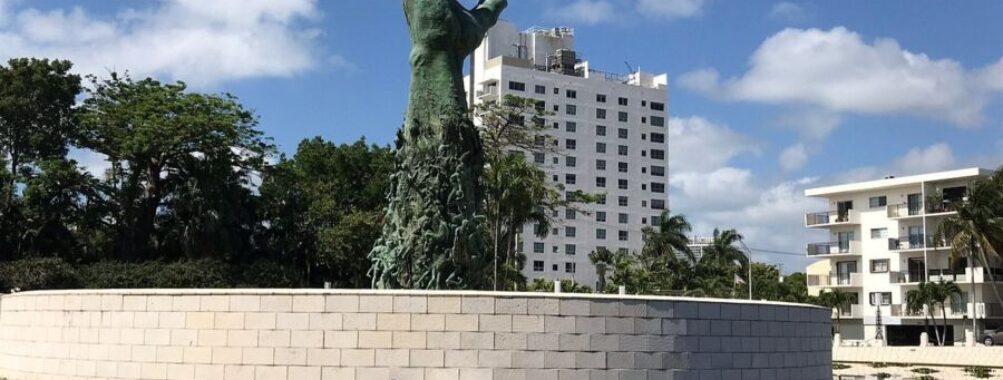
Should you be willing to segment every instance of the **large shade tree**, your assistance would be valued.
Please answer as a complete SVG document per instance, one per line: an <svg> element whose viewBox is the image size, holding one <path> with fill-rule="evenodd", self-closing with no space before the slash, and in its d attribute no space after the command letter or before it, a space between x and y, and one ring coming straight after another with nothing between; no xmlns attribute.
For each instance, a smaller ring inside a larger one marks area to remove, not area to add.
<svg viewBox="0 0 1003 380"><path fill-rule="evenodd" d="M260 172L273 148L258 130L256 117L229 95L212 95L188 91L184 83L165 84L152 79L136 81L127 76L112 74L108 80L92 79L92 87L80 113L80 145L107 157L111 164L101 189L112 213L105 221L113 236L113 249L118 259L143 260L163 254L168 242L161 226L174 224L187 228L194 224L204 228L208 217L212 223L232 228L248 228L248 219L240 216L224 216L234 210L226 198L246 196L251 193L240 189L250 186L255 174ZM184 250L173 254L226 255L237 254L247 248L242 242L228 247L219 247L210 242L204 242L216 252ZM214 228L180 234L187 238L218 239L219 231ZM160 223L164 217L184 215L202 218L197 222L177 221ZM183 214L164 214L165 208L182 203L191 210Z"/></svg>

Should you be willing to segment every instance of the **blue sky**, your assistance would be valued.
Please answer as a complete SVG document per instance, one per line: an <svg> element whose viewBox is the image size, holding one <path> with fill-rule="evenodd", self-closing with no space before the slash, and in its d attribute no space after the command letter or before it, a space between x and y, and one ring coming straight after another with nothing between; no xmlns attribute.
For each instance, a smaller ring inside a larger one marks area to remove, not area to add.
<svg viewBox="0 0 1003 380"><path fill-rule="evenodd" d="M826 207L801 195L804 188L822 184L976 165L993 167L1003 162L1003 34L1003 2L990 0L949 1L919 0L881 1L567 0L512 0L504 17L520 26L569 26L576 29L579 51L596 66L613 71L628 71L625 62L648 71L669 72L673 136L670 201L674 211L688 214L702 235L717 227L740 229L754 248L802 253L804 243L826 238L804 231L802 213ZM259 114L262 127L285 152L293 152L299 140L318 135L339 142L351 142L362 136L375 143L389 144L401 121L406 99L408 41L398 0L309 0L160 0L128 1L0 0L0 57L37 56L73 59L81 73L105 74L111 69L168 80L183 79L200 91L231 92ZM764 253L759 260L785 264L785 271L804 266L804 258ZM82 164L100 168L100 157L78 151Z"/></svg>

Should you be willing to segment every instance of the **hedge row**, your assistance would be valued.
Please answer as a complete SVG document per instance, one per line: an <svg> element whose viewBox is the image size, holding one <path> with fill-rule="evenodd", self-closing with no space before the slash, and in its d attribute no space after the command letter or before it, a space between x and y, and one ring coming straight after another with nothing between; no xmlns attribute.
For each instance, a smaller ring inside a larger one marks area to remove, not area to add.
<svg viewBox="0 0 1003 380"><path fill-rule="evenodd" d="M249 265L237 267L212 259L169 262L158 261L141 263L107 262L75 266L56 258L36 258L0 263L0 294L15 289L20 291L41 290L100 288L107 289L168 288L290 288L299 286L299 276L294 270L272 261L260 260Z"/></svg>

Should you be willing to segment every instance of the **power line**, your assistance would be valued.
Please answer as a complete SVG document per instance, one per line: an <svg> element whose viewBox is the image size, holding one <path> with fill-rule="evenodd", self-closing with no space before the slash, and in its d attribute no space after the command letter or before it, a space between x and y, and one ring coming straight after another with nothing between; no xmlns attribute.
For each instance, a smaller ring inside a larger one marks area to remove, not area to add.
<svg viewBox="0 0 1003 380"><path fill-rule="evenodd" d="M790 256L794 256L805 257L808 255L802 254L800 254L792 252L774 251L768 250L764 250L756 248L749 248L748 250L750 251L762 253L767 254L779 255Z"/></svg>

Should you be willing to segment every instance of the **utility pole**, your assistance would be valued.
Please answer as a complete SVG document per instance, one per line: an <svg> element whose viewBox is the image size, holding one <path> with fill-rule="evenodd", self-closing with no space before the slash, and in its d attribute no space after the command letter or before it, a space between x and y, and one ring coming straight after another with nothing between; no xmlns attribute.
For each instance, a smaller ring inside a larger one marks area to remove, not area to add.
<svg viewBox="0 0 1003 380"><path fill-rule="evenodd" d="M739 240L739 241L743 248L748 258L748 290L749 288L748 294L749 300L753 300L753 282L752 269L753 259L752 252L747 246L743 240Z"/></svg>

